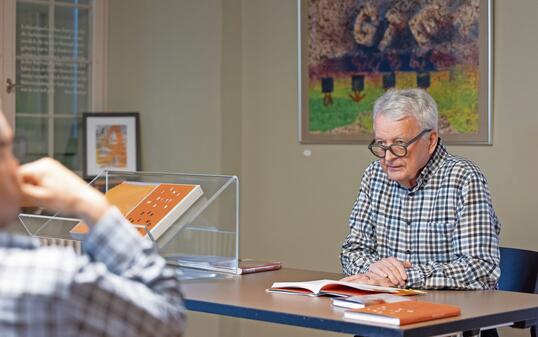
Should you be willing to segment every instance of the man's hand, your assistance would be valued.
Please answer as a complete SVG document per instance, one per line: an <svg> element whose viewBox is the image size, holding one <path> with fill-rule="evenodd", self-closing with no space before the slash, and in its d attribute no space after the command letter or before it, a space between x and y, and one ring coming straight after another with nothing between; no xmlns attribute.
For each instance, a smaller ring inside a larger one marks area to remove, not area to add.
<svg viewBox="0 0 538 337"><path fill-rule="evenodd" d="M379 278L374 275L375 274L369 273L365 273L367 274L358 274L349 276L341 279L340 281L349 282L362 283L372 285L392 287L394 287L394 283L393 285L388 278Z"/></svg>
<svg viewBox="0 0 538 337"><path fill-rule="evenodd" d="M401 261L393 257L388 257L371 264L369 268L369 273L372 278L383 280L389 280L392 286L398 286L402 287L405 286L407 279L407 275L405 269L411 267L411 263L408 261Z"/></svg>
<svg viewBox="0 0 538 337"><path fill-rule="evenodd" d="M19 173L22 182L21 187L22 195L25 200L33 205L46 208L50 210L58 212L75 214L80 217L90 226L96 223L106 212L111 206L102 193L91 187L75 174L55 160L50 158L45 158L20 166Z"/></svg>

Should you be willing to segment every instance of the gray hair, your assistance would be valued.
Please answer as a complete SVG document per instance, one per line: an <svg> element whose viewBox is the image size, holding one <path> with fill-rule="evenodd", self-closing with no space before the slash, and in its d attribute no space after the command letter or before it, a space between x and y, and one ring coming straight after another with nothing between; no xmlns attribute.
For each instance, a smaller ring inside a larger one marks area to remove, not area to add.
<svg viewBox="0 0 538 337"><path fill-rule="evenodd" d="M414 117L418 122L422 129L429 129L438 130L438 111L436 101L424 90L416 88L414 89L393 89L388 91L376 100L373 110L373 119L375 120L377 116L382 115L396 121L401 120L407 117Z"/></svg>

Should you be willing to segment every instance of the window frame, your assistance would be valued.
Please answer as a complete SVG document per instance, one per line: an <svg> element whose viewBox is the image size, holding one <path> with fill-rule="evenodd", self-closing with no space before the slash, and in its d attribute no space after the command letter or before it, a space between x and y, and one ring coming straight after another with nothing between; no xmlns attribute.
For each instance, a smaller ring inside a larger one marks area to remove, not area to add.
<svg viewBox="0 0 538 337"><path fill-rule="evenodd" d="M89 47L90 51L88 63L90 67L89 80L89 111L106 111L107 102L108 50L109 12L109 0L92 0L90 20L90 38ZM17 3L43 4L41 5L73 7L70 3L58 3L53 0L0 0L0 78L2 90L0 90L0 106L12 128L16 130L15 94L7 94L6 87L8 78L14 80L16 76L16 9ZM41 114L42 118L47 118L48 124L48 156L54 156L54 121L60 118L65 118L65 115L54 113L53 109L48 108L46 113ZM79 111L81 118L84 111Z"/></svg>

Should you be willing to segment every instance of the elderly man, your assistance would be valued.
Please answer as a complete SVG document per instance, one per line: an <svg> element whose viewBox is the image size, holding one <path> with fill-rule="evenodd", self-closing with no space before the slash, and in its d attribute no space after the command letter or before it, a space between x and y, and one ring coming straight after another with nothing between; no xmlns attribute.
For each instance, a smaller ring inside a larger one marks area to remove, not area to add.
<svg viewBox="0 0 538 337"><path fill-rule="evenodd" d="M343 245L341 260L346 280L393 286L429 289L495 289L500 272L499 265L499 241L500 225L492 205L486 179L477 166L469 161L449 154L438 135L438 114L435 102L427 92L418 89L388 91L376 101L373 112L375 138L369 146L370 151L379 159L368 166L363 175L359 193L350 217L350 232Z"/></svg>
<svg viewBox="0 0 538 337"><path fill-rule="evenodd" d="M176 272L166 267L165 262L156 252L151 242L142 238L122 216L118 210L110 205L102 194L90 187L73 173L52 159L44 159L19 167L11 152L12 132L0 111L0 226L4 226L16 217L21 200L56 211L74 213L84 220L91 228L84 245L86 255L78 256L70 249L55 247L39 247L38 242L28 237L13 235L0 230L0 329L2 336L149 336L180 336L184 327L184 308Z"/></svg>

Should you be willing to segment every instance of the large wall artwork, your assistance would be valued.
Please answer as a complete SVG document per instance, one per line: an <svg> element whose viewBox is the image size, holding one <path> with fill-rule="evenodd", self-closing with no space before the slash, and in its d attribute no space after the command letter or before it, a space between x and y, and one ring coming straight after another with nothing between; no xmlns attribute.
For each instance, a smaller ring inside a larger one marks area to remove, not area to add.
<svg viewBox="0 0 538 337"><path fill-rule="evenodd" d="M492 6L490 0L299 0L299 38L300 43L299 86L300 97L299 112L299 138L302 143L367 143L373 138L371 113L374 101L388 89L418 87L428 91L437 102L440 114L439 123L441 136L448 144L491 144L491 32Z"/></svg>

